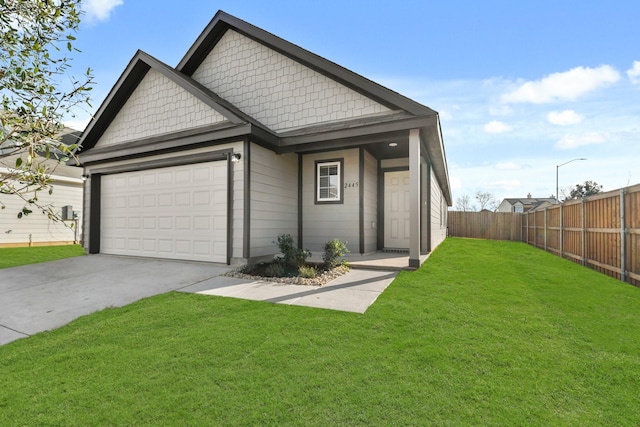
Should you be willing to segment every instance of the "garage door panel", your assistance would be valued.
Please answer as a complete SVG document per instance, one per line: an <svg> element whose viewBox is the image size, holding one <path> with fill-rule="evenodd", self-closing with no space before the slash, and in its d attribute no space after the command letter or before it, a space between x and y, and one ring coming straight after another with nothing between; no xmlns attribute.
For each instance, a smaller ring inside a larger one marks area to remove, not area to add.
<svg viewBox="0 0 640 427"><path fill-rule="evenodd" d="M105 253L218 262L226 262L227 214L227 181L226 162L222 161L150 170L102 176L101 234L101 252Z"/></svg>

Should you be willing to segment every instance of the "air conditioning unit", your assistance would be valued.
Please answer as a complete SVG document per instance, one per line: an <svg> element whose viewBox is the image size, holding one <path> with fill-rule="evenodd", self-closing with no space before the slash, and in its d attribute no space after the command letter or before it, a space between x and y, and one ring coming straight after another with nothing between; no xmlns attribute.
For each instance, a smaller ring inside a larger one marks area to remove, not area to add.
<svg viewBox="0 0 640 427"><path fill-rule="evenodd" d="M63 221L74 220L74 216L73 209L72 205L62 206L61 218Z"/></svg>

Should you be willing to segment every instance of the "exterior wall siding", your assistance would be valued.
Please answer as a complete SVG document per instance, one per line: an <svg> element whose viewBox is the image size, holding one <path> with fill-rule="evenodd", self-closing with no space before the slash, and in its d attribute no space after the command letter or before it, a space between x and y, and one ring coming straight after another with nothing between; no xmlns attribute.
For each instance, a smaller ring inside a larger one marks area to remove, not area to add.
<svg viewBox="0 0 640 427"><path fill-rule="evenodd" d="M378 178L377 161L366 149L364 152L364 183L359 183L364 186L364 249L365 253L374 252L377 250L377 238L378 218L377 214L378 196Z"/></svg>
<svg viewBox="0 0 640 427"><path fill-rule="evenodd" d="M17 215L24 205L24 201L18 195L4 195L2 201L5 207L0 214L0 247L40 245L73 244L76 237L80 240L82 227L80 214L77 236L75 229L71 227L72 221L63 222L50 220L46 214L42 214L40 210L32 207L33 213L18 219ZM62 182L53 180L53 192L50 196L47 191L39 191L38 196L38 202L44 206L51 205L54 212L60 214L62 206L71 205L75 211L82 211L83 205L82 182Z"/></svg>
<svg viewBox="0 0 640 427"><path fill-rule="evenodd" d="M303 248L315 253L321 253L326 242L334 238L348 242L347 247L353 253L359 253L359 188L354 186L344 189L344 184L358 182L359 176L359 149L350 149L349 150L337 151L305 155L303 159L303 182L302 187L303 201ZM315 160L327 160L344 158L344 179L342 190L344 194L344 204L315 204Z"/></svg>
<svg viewBox="0 0 640 427"><path fill-rule="evenodd" d="M230 255L232 259L232 264L242 262L243 254L244 216L244 172L245 164L242 159L239 163L232 163L233 171L233 196L232 219L233 227L232 236L233 246L233 250ZM97 165L93 165L85 168L86 173L90 174L97 169L101 169L107 167L131 164L137 164L143 161L148 161L164 159L176 157L176 153L168 153L160 155L150 156L143 159L135 159L104 163ZM194 154L202 154L208 152L233 148L234 152L239 152L244 160L243 142L237 142L235 143L223 144L210 147L205 147L194 150L180 152L177 156L186 156ZM84 247L88 250L90 237L88 232L90 215L89 208L89 198L85 199L84 226ZM88 193L90 186L90 180L86 180L85 192Z"/></svg>
<svg viewBox="0 0 640 427"><path fill-rule="evenodd" d="M431 171L431 250L433 250L446 238L447 232L447 204L442 191L439 186L438 181L432 169Z"/></svg>
<svg viewBox="0 0 640 427"><path fill-rule="evenodd" d="M306 126L318 123L341 120L376 114L382 114L392 112L388 108L329 78L263 45L232 30L228 30L192 76L196 80L271 129L277 131Z"/></svg>
<svg viewBox="0 0 640 427"><path fill-rule="evenodd" d="M298 162L297 155L293 154L278 155L271 151L256 144L252 144L250 155L250 197L251 203L250 232L250 254L252 258L277 254L279 251L275 242L280 234L291 234L297 242L298 226L298 193L297 189L298 173Z"/></svg>
<svg viewBox="0 0 640 427"><path fill-rule="evenodd" d="M172 81L151 68L126 102L102 136L96 146L101 147L118 144L127 141L164 134L200 126L208 125L224 121L226 118Z"/></svg>

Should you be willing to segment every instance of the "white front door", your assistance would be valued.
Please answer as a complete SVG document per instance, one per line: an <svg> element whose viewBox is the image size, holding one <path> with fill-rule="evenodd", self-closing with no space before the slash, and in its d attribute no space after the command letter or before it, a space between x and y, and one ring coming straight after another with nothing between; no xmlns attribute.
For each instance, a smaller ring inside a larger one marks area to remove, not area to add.
<svg viewBox="0 0 640 427"><path fill-rule="evenodd" d="M227 164L223 161L212 162L106 175L102 177L101 222L101 252L107 254L126 255L217 262L226 262L227 222Z"/></svg>
<svg viewBox="0 0 640 427"><path fill-rule="evenodd" d="M409 243L410 224L409 215L409 171L396 171L392 172L385 172L384 177L384 245L385 249L409 249Z"/></svg>

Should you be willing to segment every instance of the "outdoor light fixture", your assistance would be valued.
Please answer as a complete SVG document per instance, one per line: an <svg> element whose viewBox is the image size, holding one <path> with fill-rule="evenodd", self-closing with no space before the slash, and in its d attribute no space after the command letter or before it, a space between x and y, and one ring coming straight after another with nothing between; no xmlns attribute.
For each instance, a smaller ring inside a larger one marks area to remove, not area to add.
<svg viewBox="0 0 640 427"><path fill-rule="evenodd" d="M390 148L391 147L395 147L398 146L398 143L394 142L392 142L388 144Z"/></svg>
<svg viewBox="0 0 640 427"><path fill-rule="evenodd" d="M241 153L233 153L231 156L231 161L234 163L238 163L240 161L241 157Z"/></svg>
<svg viewBox="0 0 640 427"><path fill-rule="evenodd" d="M586 158L576 158L556 166L556 199L559 203L559 194L558 177L558 173L559 167L563 166L569 163L576 161L587 160Z"/></svg>

